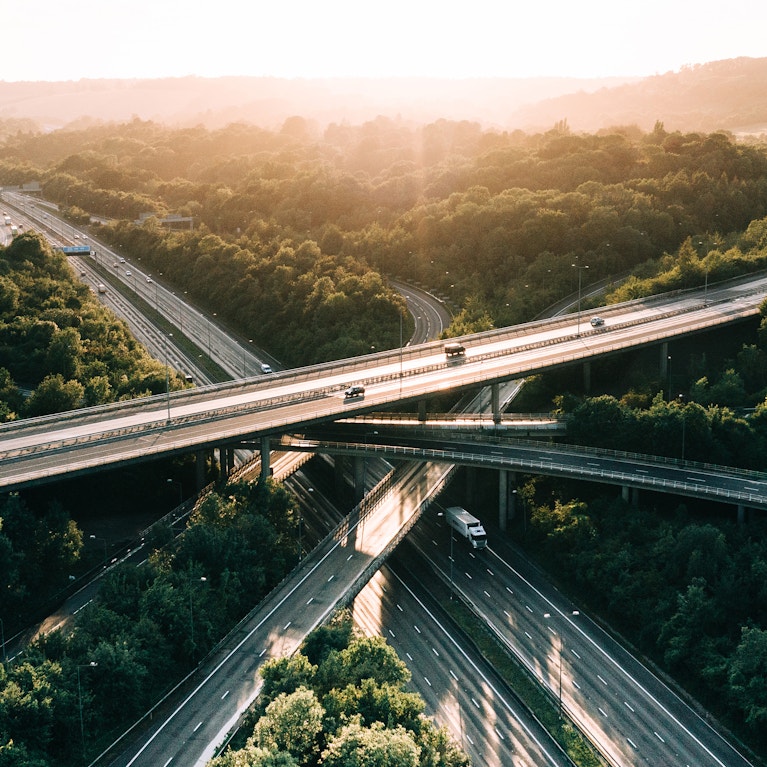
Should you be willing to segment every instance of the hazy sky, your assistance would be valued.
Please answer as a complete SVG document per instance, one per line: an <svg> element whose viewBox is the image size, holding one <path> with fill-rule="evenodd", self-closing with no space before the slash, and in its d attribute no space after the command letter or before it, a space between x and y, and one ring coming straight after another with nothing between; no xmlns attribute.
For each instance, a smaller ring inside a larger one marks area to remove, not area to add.
<svg viewBox="0 0 767 767"><path fill-rule="evenodd" d="M643 76L675 70L687 65L742 56L767 57L767 1L758 0L527 0L387 0L378 3L365 0L160 0L10 0L3 4L0 52L0 80L76 80L82 78L145 78L194 75L209 77L228 75L292 77L358 76L517 77L546 76Z"/></svg>

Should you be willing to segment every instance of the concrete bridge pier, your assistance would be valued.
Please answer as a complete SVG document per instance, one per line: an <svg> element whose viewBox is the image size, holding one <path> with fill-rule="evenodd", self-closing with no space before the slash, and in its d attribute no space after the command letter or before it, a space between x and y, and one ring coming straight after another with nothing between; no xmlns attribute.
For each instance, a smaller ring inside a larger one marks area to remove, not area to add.
<svg viewBox="0 0 767 767"><path fill-rule="evenodd" d="M583 384L584 392L589 393L591 390L591 362L587 360L583 364Z"/></svg>
<svg viewBox="0 0 767 767"><path fill-rule="evenodd" d="M490 388L491 390L491 407L493 422L498 425L501 421L500 403L499 390L499 383L493 383Z"/></svg>
<svg viewBox="0 0 767 767"><path fill-rule="evenodd" d="M365 494L366 462L367 458L360 456L355 456L353 460L353 474L355 497L355 502L358 503L362 500Z"/></svg>
<svg viewBox="0 0 767 767"><path fill-rule="evenodd" d="M737 509L737 520L738 524L743 524L746 520L746 507L742 504L738 504Z"/></svg>
<svg viewBox="0 0 767 767"><path fill-rule="evenodd" d="M499 494L498 511L498 524L501 531L505 532L507 528L507 522L509 510L508 470L499 469L499 485L498 490Z"/></svg>
<svg viewBox="0 0 767 767"><path fill-rule="evenodd" d="M660 344L660 377L661 381L665 381L668 379L670 363L669 349L668 342L665 341Z"/></svg>
<svg viewBox="0 0 767 767"><path fill-rule="evenodd" d="M206 466L206 453L202 449L195 452L196 462L196 488L198 493L202 491L206 483L206 474L205 470Z"/></svg>
<svg viewBox="0 0 767 767"><path fill-rule="evenodd" d="M418 420L424 423L427 419L427 401L424 399L418 401Z"/></svg>
<svg viewBox="0 0 767 767"><path fill-rule="evenodd" d="M264 483L271 474L270 459L270 441L269 437L261 437L260 442L261 479Z"/></svg>
<svg viewBox="0 0 767 767"><path fill-rule="evenodd" d="M628 486L624 485L622 488L622 499L626 502L632 504L630 505L638 506L639 500L639 488L632 488Z"/></svg>
<svg viewBox="0 0 767 767"><path fill-rule="evenodd" d="M339 455L333 457L334 475L334 488L336 493L339 497L343 497L342 493L344 492L345 484L344 477L346 462L346 457Z"/></svg>

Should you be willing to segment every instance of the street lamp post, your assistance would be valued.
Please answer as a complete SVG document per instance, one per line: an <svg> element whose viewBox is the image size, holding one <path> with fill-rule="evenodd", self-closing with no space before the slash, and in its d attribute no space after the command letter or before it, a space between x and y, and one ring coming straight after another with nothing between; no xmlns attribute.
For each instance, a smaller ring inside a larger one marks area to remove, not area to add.
<svg viewBox="0 0 767 767"><path fill-rule="evenodd" d="M194 626L193 609L192 590L190 587L189 592L190 625L190 636L192 648L192 652L194 652L195 643L194 636ZM207 577L203 576L198 578L191 578L189 583L203 583L207 581Z"/></svg>
<svg viewBox="0 0 767 767"><path fill-rule="evenodd" d="M581 305L582 272L583 269L588 269L589 265L582 265L574 263L571 265L578 270L578 292L577 315L577 335L580 336Z"/></svg>
<svg viewBox="0 0 767 767"><path fill-rule="evenodd" d="M183 502L183 485L179 480L175 480L169 477L166 481L170 484L174 484L178 485L179 495L179 501L178 505L181 506Z"/></svg>
<svg viewBox="0 0 767 767"><path fill-rule="evenodd" d="M562 666L563 660L562 653L564 645L564 638L561 631L557 633L558 639L558 700L559 716L561 720L563 717L562 684ZM544 618L547 620L552 617L551 613L544 613ZM570 613L574 616L579 615L579 611L575 610Z"/></svg>
<svg viewBox="0 0 767 767"><path fill-rule="evenodd" d="M684 461L685 453L686 431L686 419L684 407L684 395L680 393L677 397L681 407L682 429L681 457L682 461Z"/></svg>
<svg viewBox="0 0 767 767"><path fill-rule="evenodd" d="M94 535L95 534L90 534L89 537L90 540L98 541L100 540L103 544L104 551L104 555L103 562L106 563L108 557L107 552L107 543L104 538L100 538Z"/></svg>
<svg viewBox="0 0 767 767"><path fill-rule="evenodd" d="M450 549L449 560L450 564L449 569L450 591L450 600L453 600L454 583L453 570L454 557L453 554L454 539L453 532L453 528L448 522L448 526L450 530ZM447 519L444 512L438 512L438 516L443 516Z"/></svg>
<svg viewBox="0 0 767 767"><path fill-rule="evenodd" d="M167 414L167 423L170 423L171 419L170 390L169 385L169 360L168 339L173 337L173 333L168 333L165 337L165 362L166 384Z"/></svg>
<svg viewBox="0 0 767 767"><path fill-rule="evenodd" d="M79 704L79 713L83 759L85 759L85 747L84 726L83 709L81 685L81 681L80 668L94 668L99 664L92 660L89 664L77 665L78 700Z"/></svg>

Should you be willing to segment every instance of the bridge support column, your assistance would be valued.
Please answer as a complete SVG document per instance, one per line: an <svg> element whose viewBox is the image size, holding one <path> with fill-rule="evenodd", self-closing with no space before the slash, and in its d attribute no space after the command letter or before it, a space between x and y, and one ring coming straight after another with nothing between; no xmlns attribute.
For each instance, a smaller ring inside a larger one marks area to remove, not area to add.
<svg viewBox="0 0 767 767"><path fill-rule="evenodd" d="M333 457L334 475L334 485L335 491L340 497L344 497L344 480L345 456L338 455Z"/></svg>
<svg viewBox="0 0 767 767"><path fill-rule="evenodd" d="M738 504L737 509L737 520L738 524L744 524L746 517L746 510L744 504Z"/></svg>
<svg viewBox="0 0 767 767"><path fill-rule="evenodd" d="M499 424L501 420L500 406L499 401L499 384L494 382L491 386L491 408L493 421L495 424Z"/></svg>
<svg viewBox="0 0 767 767"><path fill-rule="evenodd" d="M466 495L468 503L472 503L476 497L477 471L476 467L472 466L468 466L466 469Z"/></svg>
<svg viewBox="0 0 767 767"><path fill-rule="evenodd" d="M624 502L628 503L630 499L630 489L629 487L625 485L621 487L621 497Z"/></svg>
<svg viewBox="0 0 767 767"><path fill-rule="evenodd" d="M669 374L669 356L668 341L661 342L660 351L660 377L661 381L666 381Z"/></svg>
<svg viewBox="0 0 767 767"><path fill-rule="evenodd" d="M265 482L267 478L271 475L270 458L270 442L269 437L261 437L260 442L261 477L261 480Z"/></svg>
<svg viewBox="0 0 767 767"><path fill-rule="evenodd" d="M508 470L499 469L499 510L498 523L501 531L505 532L507 528L507 522L509 511Z"/></svg>
<svg viewBox="0 0 767 767"><path fill-rule="evenodd" d="M365 457L355 456L353 466L354 487L355 495L355 500L358 504L364 496L365 492L364 483L365 485L366 461Z"/></svg>
<svg viewBox="0 0 767 767"><path fill-rule="evenodd" d="M422 422L426 422L427 410L427 404L426 400L419 400L418 405L418 420Z"/></svg>
<svg viewBox="0 0 767 767"><path fill-rule="evenodd" d="M205 477L206 456L205 451L201 450L196 452L196 488L198 492L202 491L205 486L205 482L206 476Z"/></svg>
<svg viewBox="0 0 767 767"><path fill-rule="evenodd" d="M591 362L587 360L583 364L583 384L584 392L589 393L591 390Z"/></svg>

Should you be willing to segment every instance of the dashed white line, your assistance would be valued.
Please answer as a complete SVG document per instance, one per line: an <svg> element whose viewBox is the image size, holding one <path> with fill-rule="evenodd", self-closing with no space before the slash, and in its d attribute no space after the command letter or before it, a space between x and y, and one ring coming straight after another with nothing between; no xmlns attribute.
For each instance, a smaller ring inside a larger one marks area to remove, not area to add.
<svg viewBox="0 0 767 767"><path fill-rule="evenodd" d="M627 738L628 743L636 750L638 750L638 748L636 744L629 738Z"/></svg>
<svg viewBox="0 0 767 767"><path fill-rule="evenodd" d="M230 691L228 690L221 696L221 700L225 699L228 695Z"/></svg>
<svg viewBox="0 0 767 767"><path fill-rule="evenodd" d="M607 685L607 681L598 674L597 673L597 677L606 687Z"/></svg>
<svg viewBox="0 0 767 767"><path fill-rule="evenodd" d="M195 732L202 726L203 722L201 720L194 728L193 732Z"/></svg>
<svg viewBox="0 0 767 767"><path fill-rule="evenodd" d="M424 676L424 679L431 688L432 685L428 677Z"/></svg>
<svg viewBox="0 0 767 767"><path fill-rule="evenodd" d="M489 598L491 598L491 595L486 591L488 590L483 590L484 594Z"/></svg>
<svg viewBox="0 0 767 767"><path fill-rule="evenodd" d="M432 650L437 657L440 657L439 653L436 648L433 647Z"/></svg>
<svg viewBox="0 0 767 767"><path fill-rule="evenodd" d="M659 740L663 743L665 743L665 741L661 735L655 731L654 732L654 733Z"/></svg>
<svg viewBox="0 0 767 767"><path fill-rule="evenodd" d="M624 701L624 705L633 713L635 713L635 710L628 702Z"/></svg>
<svg viewBox="0 0 767 767"><path fill-rule="evenodd" d="M390 629L388 631L392 638L396 638L396 636L394 632Z"/></svg>
<svg viewBox="0 0 767 767"><path fill-rule="evenodd" d="M307 605L311 604L314 600L314 597L312 597L306 602L306 606Z"/></svg>
<svg viewBox="0 0 767 767"><path fill-rule="evenodd" d="M506 585L506 590L511 594L513 595L515 593L507 586Z"/></svg>
<svg viewBox="0 0 767 767"><path fill-rule="evenodd" d="M333 580L335 576L333 573L327 580L328 583Z"/></svg>
<svg viewBox="0 0 767 767"><path fill-rule="evenodd" d="M606 719L608 715L607 714L601 707L598 707L599 712L600 712Z"/></svg>
<svg viewBox="0 0 767 767"><path fill-rule="evenodd" d="M494 572L488 568L486 568L486 571L489 575L494 577Z"/></svg>
<svg viewBox="0 0 767 767"><path fill-rule="evenodd" d="M533 612L532 608L528 605L525 605L526 609L532 614Z"/></svg>
<svg viewBox="0 0 767 767"><path fill-rule="evenodd" d="M471 700L477 709L480 709L480 705L479 704L474 697L471 697Z"/></svg>
<svg viewBox="0 0 767 767"><path fill-rule="evenodd" d="M449 670L449 672L453 678L457 681L459 681L457 675L451 670Z"/></svg>
<svg viewBox="0 0 767 767"><path fill-rule="evenodd" d="M421 630L419 629L417 625L414 624L414 629L418 632L416 633L421 634Z"/></svg>

